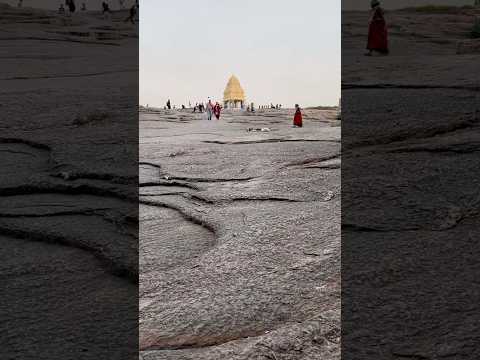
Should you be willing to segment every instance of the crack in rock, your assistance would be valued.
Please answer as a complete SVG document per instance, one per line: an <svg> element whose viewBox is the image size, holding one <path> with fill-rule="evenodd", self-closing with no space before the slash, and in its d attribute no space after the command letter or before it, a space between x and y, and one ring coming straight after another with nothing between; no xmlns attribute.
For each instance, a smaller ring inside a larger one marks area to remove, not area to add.
<svg viewBox="0 0 480 360"><path fill-rule="evenodd" d="M195 224L203 227L215 234L217 233L215 226L207 221L207 220L196 215L184 208L183 207L159 201L155 201L147 200L141 198L139 202L142 204L157 207L161 207L174 210L178 212L187 220Z"/></svg>
<svg viewBox="0 0 480 360"><path fill-rule="evenodd" d="M0 232L4 235L9 237L31 241L45 242L51 244L57 244L71 247L83 250L95 256L111 274L121 278L124 278L135 283L138 283L138 272L125 266L120 265L110 259L103 254L101 250L83 243L75 242L67 238L50 234L46 235L21 229L14 229L8 226L0 224Z"/></svg>
<svg viewBox="0 0 480 360"><path fill-rule="evenodd" d="M9 144L13 144L18 143L30 146L30 147L43 150L50 151L51 151L51 148L47 145L33 141L28 140L19 138L0 138L0 143Z"/></svg>
<svg viewBox="0 0 480 360"><path fill-rule="evenodd" d="M44 183L37 185L21 185L17 186L0 188L0 196L30 195L39 194L49 194L82 195L90 195L116 198L124 200L136 201L137 199L135 196L121 193L117 191L101 188L86 184L69 185L63 184L57 184Z"/></svg>
<svg viewBox="0 0 480 360"><path fill-rule="evenodd" d="M480 90L480 86L476 85L440 85L416 84L391 84L387 83L383 84L360 84L342 83L342 89L436 89L459 90L465 90L478 91Z"/></svg>
<svg viewBox="0 0 480 360"><path fill-rule="evenodd" d="M164 187L162 186L169 187L183 187L188 188L194 190L202 190L202 189L195 185L187 182L179 181L169 181L167 180L163 181L162 180L158 181L141 183L139 185L140 188L145 187Z"/></svg>
<svg viewBox="0 0 480 360"><path fill-rule="evenodd" d="M229 145L235 145L252 144L271 143L294 142L330 142L339 143L339 141L337 140L330 140L310 139L264 139L266 140L235 141L231 141L209 140L201 141L204 143L214 144Z"/></svg>

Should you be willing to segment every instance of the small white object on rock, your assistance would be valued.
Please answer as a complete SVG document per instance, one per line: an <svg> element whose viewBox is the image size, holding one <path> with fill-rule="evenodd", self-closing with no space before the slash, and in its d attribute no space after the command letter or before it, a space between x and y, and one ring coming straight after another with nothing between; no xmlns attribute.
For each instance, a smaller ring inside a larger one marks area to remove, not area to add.
<svg viewBox="0 0 480 360"><path fill-rule="evenodd" d="M333 250L331 249L325 249L323 252L324 255L329 255L333 253Z"/></svg>

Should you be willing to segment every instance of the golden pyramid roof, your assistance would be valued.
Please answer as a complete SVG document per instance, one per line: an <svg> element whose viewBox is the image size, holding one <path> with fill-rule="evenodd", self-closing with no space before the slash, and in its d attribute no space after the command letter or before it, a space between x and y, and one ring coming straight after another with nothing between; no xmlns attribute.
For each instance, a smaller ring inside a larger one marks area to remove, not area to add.
<svg viewBox="0 0 480 360"><path fill-rule="evenodd" d="M224 101L236 101L234 100L241 101L245 101L245 95L244 91L241 86L239 80L233 75L232 75L229 80L225 89L224 94Z"/></svg>

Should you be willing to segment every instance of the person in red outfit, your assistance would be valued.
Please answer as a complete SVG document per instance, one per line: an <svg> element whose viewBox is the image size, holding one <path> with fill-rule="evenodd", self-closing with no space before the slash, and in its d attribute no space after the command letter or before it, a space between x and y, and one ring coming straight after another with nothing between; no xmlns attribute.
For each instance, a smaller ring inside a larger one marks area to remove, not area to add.
<svg viewBox="0 0 480 360"><path fill-rule="evenodd" d="M302 119L302 115L301 110L298 104L296 104L295 107L296 111L295 112L293 126L296 127L301 127L303 126Z"/></svg>
<svg viewBox="0 0 480 360"><path fill-rule="evenodd" d="M383 55L387 55L389 53L388 42L388 34L386 22L384 16L384 12L380 5L379 0L372 0L371 3L372 13L369 24L369 28L367 49L370 50L364 55L372 56L373 52L375 51Z"/></svg>
<svg viewBox="0 0 480 360"><path fill-rule="evenodd" d="M217 120L219 120L221 111L221 107L219 103L217 101L215 105L213 108L213 112Z"/></svg>

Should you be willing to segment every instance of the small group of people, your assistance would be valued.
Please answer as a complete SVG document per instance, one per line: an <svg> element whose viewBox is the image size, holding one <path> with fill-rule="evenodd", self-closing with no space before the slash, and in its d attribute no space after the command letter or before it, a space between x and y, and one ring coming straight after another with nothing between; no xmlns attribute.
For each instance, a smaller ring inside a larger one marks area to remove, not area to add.
<svg viewBox="0 0 480 360"><path fill-rule="evenodd" d="M138 0L137 0L135 5L132 5L129 11L129 16L123 21L126 22L130 22L135 25L135 19L138 11L139 5ZM102 4L102 13L105 17L108 14L109 17L112 13L110 9L109 5L107 1L103 1ZM122 9L124 9L124 1L119 1L120 7Z"/></svg>
<svg viewBox="0 0 480 360"><path fill-rule="evenodd" d="M207 115L207 119L211 121L214 115L218 121L219 120L221 114L222 106L217 102L214 104L210 98L209 98L206 104L202 103L196 103L193 108L193 113L199 112L200 113L204 113L204 111ZM167 102L167 108L170 109L169 104L170 99ZM186 109L184 105L182 105L182 109ZM189 103L190 108L191 107L191 103Z"/></svg>
<svg viewBox="0 0 480 360"><path fill-rule="evenodd" d="M260 105L259 104L258 109L277 109L277 110L282 108L282 106L283 105L279 104L274 105L272 102L270 105Z"/></svg>
<svg viewBox="0 0 480 360"><path fill-rule="evenodd" d="M206 105L206 109L207 117L208 120L212 120L212 115L214 115L218 121L220 118L221 111L222 107L221 106L217 101L214 105L210 98L208 101Z"/></svg>
<svg viewBox="0 0 480 360"><path fill-rule="evenodd" d="M202 103L198 104L197 102L193 108L193 112L196 113L197 109L200 113L203 113L205 109L205 105Z"/></svg>
<svg viewBox="0 0 480 360"><path fill-rule="evenodd" d="M70 14L74 13L76 10L75 0L66 0L65 3L68 9ZM65 12L66 11L63 3L61 3L58 10L58 13L63 15ZM87 10L86 3L84 2L82 2L81 7L81 11L85 11Z"/></svg>
<svg viewBox="0 0 480 360"><path fill-rule="evenodd" d="M384 16L384 12L380 5L380 0L371 0L371 16L369 22L369 27L367 48L368 52L364 55L371 56L375 53L382 55L389 55L388 38L388 33L386 21Z"/></svg>
<svg viewBox="0 0 480 360"><path fill-rule="evenodd" d="M66 0L65 3L65 4L68 9L70 13L74 13L76 11L76 7L75 2L74 0ZM62 5L61 3L59 11L61 13L65 13L65 8L63 7L63 3Z"/></svg>
<svg viewBox="0 0 480 360"><path fill-rule="evenodd" d="M130 22L133 24L137 23L135 21L139 6L138 0L137 0L135 4L131 7L129 11L129 16L123 22ZM108 1L102 1L101 5L102 7L102 15L106 18L111 16L112 12L109 5ZM76 10L75 0L66 0L65 5L68 9L70 14L74 13ZM61 3L57 13L64 15L66 11L63 3ZM87 11L86 3L82 1L81 10L83 11ZM123 10L124 6L124 2L120 0L120 6ZM22 1L19 2L19 7L21 7Z"/></svg>
<svg viewBox="0 0 480 360"><path fill-rule="evenodd" d="M197 109L201 113L206 112L207 120L212 120L213 116L219 121L221 115L222 107L218 102L213 103L211 99L209 98L206 104L200 103L196 103L193 109L193 113L196 113ZM293 123L293 127L303 127L303 118L300 106L297 104L295 104L295 111ZM172 110L171 100L168 99L165 105L164 109ZM252 103L252 107L248 106L246 111L254 111L253 105ZM185 105L181 105L182 110L186 109ZM192 103L189 103L190 108ZM172 107L175 109L175 106ZM277 107L278 109L281 107Z"/></svg>

